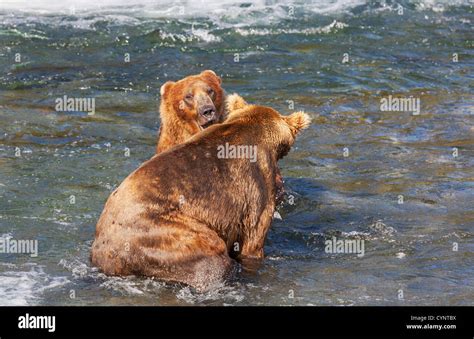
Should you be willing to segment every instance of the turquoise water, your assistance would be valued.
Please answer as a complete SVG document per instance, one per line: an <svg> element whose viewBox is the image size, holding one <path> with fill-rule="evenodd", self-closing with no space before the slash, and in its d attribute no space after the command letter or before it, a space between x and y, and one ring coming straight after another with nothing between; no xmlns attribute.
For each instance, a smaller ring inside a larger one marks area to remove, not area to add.
<svg viewBox="0 0 474 339"><path fill-rule="evenodd" d="M39 256L0 253L0 305L463 305L474 304L474 193L473 42L473 8L468 1L327 1L317 2L274 1L176 2L173 7L162 2L108 0L101 8L91 1L68 1L52 6L45 1L37 1L32 5L23 0L1 2L0 16L0 237L38 240ZM96 222L109 193L130 173L153 154L159 122L157 109L161 84L196 73L209 68L221 75L226 92L238 92L250 102L271 106L286 115L294 110L305 110L314 120L287 157L280 162L289 197L278 210L281 220L275 218L266 243L266 261L258 273L242 275L229 285L202 295L184 287L168 286L151 279L105 277L88 263ZM365 240L365 256L325 253L325 240L333 238ZM95 114L55 111L55 99L63 96L95 98ZM420 99L420 114L380 110L381 99L393 95Z"/></svg>

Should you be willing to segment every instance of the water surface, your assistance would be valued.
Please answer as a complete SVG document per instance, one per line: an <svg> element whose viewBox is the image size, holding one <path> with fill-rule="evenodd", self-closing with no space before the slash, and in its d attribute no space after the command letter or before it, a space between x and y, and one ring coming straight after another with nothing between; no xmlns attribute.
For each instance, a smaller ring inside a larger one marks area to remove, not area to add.
<svg viewBox="0 0 474 339"><path fill-rule="evenodd" d="M2 1L0 15L0 237L39 240L39 255L35 259L27 255L0 254L0 305L474 305L474 211L474 132L472 74L473 9L468 1L324 1L315 3L294 1L231 1L211 3L188 2L108 1L100 8L93 1L67 1L61 4ZM211 68L221 75L227 92L238 92L250 102L268 105L287 115L294 110L305 110L314 120L280 165L291 197L277 210L283 219L274 221L266 243L266 261L256 274L242 274L237 281L207 294L198 294L186 287L168 286L152 279L106 277L90 266L89 255L96 222L109 193L132 171L154 154L158 124L159 87L167 80L174 80ZM390 95L420 98L420 114L380 111L380 99ZM325 240L335 238L365 240L365 256L325 253ZM55 111L55 99L62 96L95 98L96 113ZM123 61L127 52L131 62Z"/></svg>

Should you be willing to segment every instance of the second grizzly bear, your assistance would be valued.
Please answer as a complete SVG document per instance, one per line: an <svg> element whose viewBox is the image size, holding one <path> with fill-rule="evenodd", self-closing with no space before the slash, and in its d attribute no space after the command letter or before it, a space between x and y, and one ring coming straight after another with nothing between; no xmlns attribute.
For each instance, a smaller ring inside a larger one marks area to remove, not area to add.
<svg viewBox="0 0 474 339"><path fill-rule="evenodd" d="M224 92L221 86L221 79L212 70L206 70L197 75L189 76L176 82L170 81L166 82L160 89L161 98L160 107L160 113L161 123L156 151L158 153L165 151L174 146L182 143L195 134L215 123L222 122L224 115Z"/></svg>

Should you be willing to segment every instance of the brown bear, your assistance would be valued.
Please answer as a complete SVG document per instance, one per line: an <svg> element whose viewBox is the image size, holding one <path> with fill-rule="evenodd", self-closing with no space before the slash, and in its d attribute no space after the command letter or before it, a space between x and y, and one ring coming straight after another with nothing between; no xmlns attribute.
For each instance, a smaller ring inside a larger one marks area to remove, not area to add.
<svg viewBox="0 0 474 339"><path fill-rule="evenodd" d="M225 103L226 109L226 115L230 112L246 107L248 104L242 97L235 93L227 96ZM277 166L276 171L275 181L276 189L275 200L277 205L283 202L285 193L284 185L284 181L280 171Z"/></svg>
<svg viewBox="0 0 474 339"><path fill-rule="evenodd" d="M222 122L224 118L224 92L221 86L221 79L211 70L206 70L197 75L189 76L176 82L170 81L166 82L160 89L161 98L160 109L161 124L159 132L156 153L163 152L174 146L182 143L195 134L215 123Z"/></svg>
<svg viewBox="0 0 474 339"><path fill-rule="evenodd" d="M222 122L228 112L246 104L244 100L236 94L230 96L226 100L224 91L221 86L221 80L213 70L206 70L197 75L189 76L176 82L170 81L166 82L160 89L161 100L160 107L160 112L161 122L156 150L157 154L166 150L185 141L195 134L215 123ZM283 201L284 193L284 182L279 170L276 177L277 188L275 198L278 204Z"/></svg>
<svg viewBox="0 0 474 339"><path fill-rule="evenodd" d="M245 105L242 100L238 109L230 112L224 123L214 125L174 148L154 156L129 175L110 196L97 224L91 256L92 263L108 275L129 275L152 276L165 281L184 283L202 291L207 290L224 280L233 270L235 261L258 260L263 258L264 241L274 214L277 167L277 161L287 154L294 142L297 134L309 125L309 118L305 113L297 112L285 117L273 109L263 106Z"/></svg>

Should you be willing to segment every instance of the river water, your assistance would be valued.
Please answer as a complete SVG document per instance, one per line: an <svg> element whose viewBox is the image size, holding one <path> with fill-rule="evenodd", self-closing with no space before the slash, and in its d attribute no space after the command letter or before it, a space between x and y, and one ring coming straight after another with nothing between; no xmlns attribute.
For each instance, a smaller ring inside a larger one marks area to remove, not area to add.
<svg viewBox="0 0 474 339"><path fill-rule="evenodd" d="M428 1L243 1L187 2L106 0L100 7L90 0L67 0L53 6L47 1L3 0L0 11L0 238L7 239L30 239L38 242L38 255L0 253L0 305L474 305L474 202L473 9L468 1ZM178 79L211 68L221 75L226 92L238 92L250 102L271 106L285 114L302 109L312 116L312 126L303 132L289 155L280 162L288 194L286 202L277 209L282 219L275 219L266 241L264 264L256 274L244 273L228 285L202 295L183 286L168 286L152 279L106 277L90 265L89 257L96 221L109 194L128 174L153 155L159 123L157 109L160 87L165 81ZM55 100L64 96L95 99L95 113L55 110ZM326 241L331 239L364 241L364 255L326 252ZM382 109L381 103L390 96L419 99L419 112Z"/></svg>

